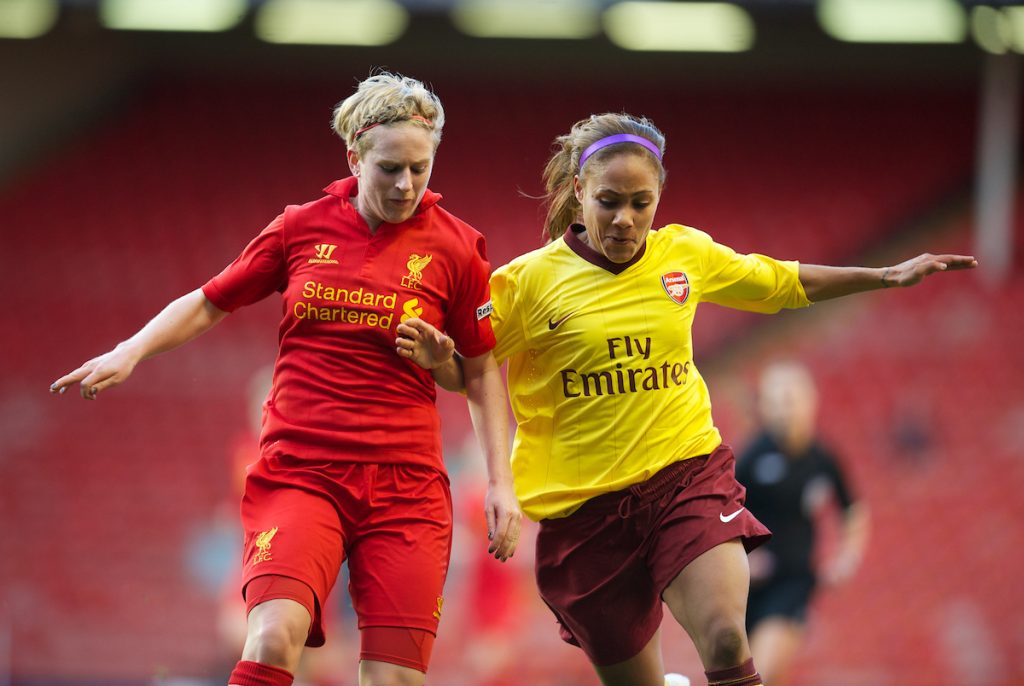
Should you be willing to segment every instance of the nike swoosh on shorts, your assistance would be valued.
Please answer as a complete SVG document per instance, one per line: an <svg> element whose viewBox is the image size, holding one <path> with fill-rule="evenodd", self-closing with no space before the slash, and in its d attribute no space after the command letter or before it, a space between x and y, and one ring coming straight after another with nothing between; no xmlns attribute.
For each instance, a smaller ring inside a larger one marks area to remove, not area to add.
<svg viewBox="0 0 1024 686"><path fill-rule="evenodd" d="M728 515L723 515L725 514L720 513L720 519L723 523L727 523L731 521L741 513L745 508L740 507L740 509Z"/></svg>

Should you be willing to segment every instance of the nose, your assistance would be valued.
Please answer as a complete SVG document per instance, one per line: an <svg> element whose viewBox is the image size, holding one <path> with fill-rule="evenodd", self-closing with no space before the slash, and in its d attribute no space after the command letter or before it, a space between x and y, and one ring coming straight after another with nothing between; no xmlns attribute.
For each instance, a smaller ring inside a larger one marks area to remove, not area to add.
<svg viewBox="0 0 1024 686"><path fill-rule="evenodd" d="M409 191L413 188L411 170L408 169L399 174L395 182L396 188L404 193Z"/></svg>
<svg viewBox="0 0 1024 686"><path fill-rule="evenodd" d="M613 223L617 228L628 229L632 227L634 223L634 219L633 212L628 209L621 209L616 214L614 218Z"/></svg>

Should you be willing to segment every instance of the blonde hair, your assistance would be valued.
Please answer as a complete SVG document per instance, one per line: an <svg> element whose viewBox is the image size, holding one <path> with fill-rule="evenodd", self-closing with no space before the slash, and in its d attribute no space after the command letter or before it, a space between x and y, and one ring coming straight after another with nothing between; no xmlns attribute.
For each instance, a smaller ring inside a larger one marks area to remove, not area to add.
<svg viewBox="0 0 1024 686"><path fill-rule="evenodd" d="M445 117L440 99L421 82L415 79L388 72L379 72L360 82L355 92L337 105L333 111L332 128L348 147L363 155L369 148L368 137L355 135L368 126L406 121L411 121L430 130L433 136L435 150L440 143Z"/></svg>
<svg viewBox="0 0 1024 686"><path fill-rule="evenodd" d="M553 143L555 150L545 167L543 176L546 192L543 197L548 207L545 229L549 241L562 237L568 226L579 219L581 207L575 195L573 177L581 173L579 163L581 155L589 146L603 138L618 134L630 134L643 137L655 145L663 156L665 149L665 136L649 119L622 113L606 113L592 116L575 123L568 134L557 137ZM661 161L643 147L633 143L616 143L600 149L588 158L587 170L596 163L620 152L629 152L635 154L646 154L658 165L660 185L664 183L666 174Z"/></svg>

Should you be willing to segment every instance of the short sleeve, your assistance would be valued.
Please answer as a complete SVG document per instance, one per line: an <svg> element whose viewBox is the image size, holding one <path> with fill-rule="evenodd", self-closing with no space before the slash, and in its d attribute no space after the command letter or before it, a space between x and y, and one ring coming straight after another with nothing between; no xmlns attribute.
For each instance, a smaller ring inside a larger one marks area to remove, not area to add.
<svg viewBox="0 0 1024 686"><path fill-rule="evenodd" d="M445 329L447 334L452 337L459 353L466 357L476 357L489 351L495 346L495 338L492 329L490 317L490 290L488 280L490 265L486 256L485 242L483 236L478 236L468 259L468 263L455 265L460 275L448 310Z"/></svg>
<svg viewBox="0 0 1024 686"><path fill-rule="evenodd" d="M491 295L493 304L492 323L497 343L493 353L498 364L526 347L526 337L521 314L517 302L519 286L517 276L510 267L506 266L495 271L491 278Z"/></svg>
<svg viewBox="0 0 1024 686"><path fill-rule="evenodd" d="M833 486L836 499L843 511L847 511L852 506L854 499L853 495L847 484L839 465L834 456L826 452L824 456L825 458L826 471Z"/></svg>
<svg viewBox="0 0 1024 686"><path fill-rule="evenodd" d="M761 254L739 254L728 247L715 242L706 234L702 234L706 239L703 243L704 252L702 300L737 309L768 314L777 312L781 309L806 307L811 304L799 279L799 263L794 261L780 261Z"/></svg>
<svg viewBox="0 0 1024 686"><path fill-rule="evenodd" d="M284 226L284 213L277 217L257 236L249 243L240 255L219 274L208 281L201 289L210 302L223 311L231 312L243 306L257 302L274 292L284 290L287 278L283 236Z"/></svg>

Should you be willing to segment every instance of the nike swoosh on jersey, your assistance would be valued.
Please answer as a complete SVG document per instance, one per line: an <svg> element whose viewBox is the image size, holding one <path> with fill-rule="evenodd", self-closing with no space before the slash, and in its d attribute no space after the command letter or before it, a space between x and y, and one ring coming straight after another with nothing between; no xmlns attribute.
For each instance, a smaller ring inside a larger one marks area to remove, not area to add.
<svg viewBox="0 0 1024 686"><path fill-rule="evenodd" d="M740 509L728 515L723 515L725 514L720 513L720 519L723 523L727 523L731 521L741 513L745 508L740 507Z"/></svg>
<svg viewBox="0 0 1024 686"><path fill-rule="evenodd" d="M563 323L570 317L575 313L572 312L553 322L549 317L548 325L550 330L554 330Z"/></svg>

